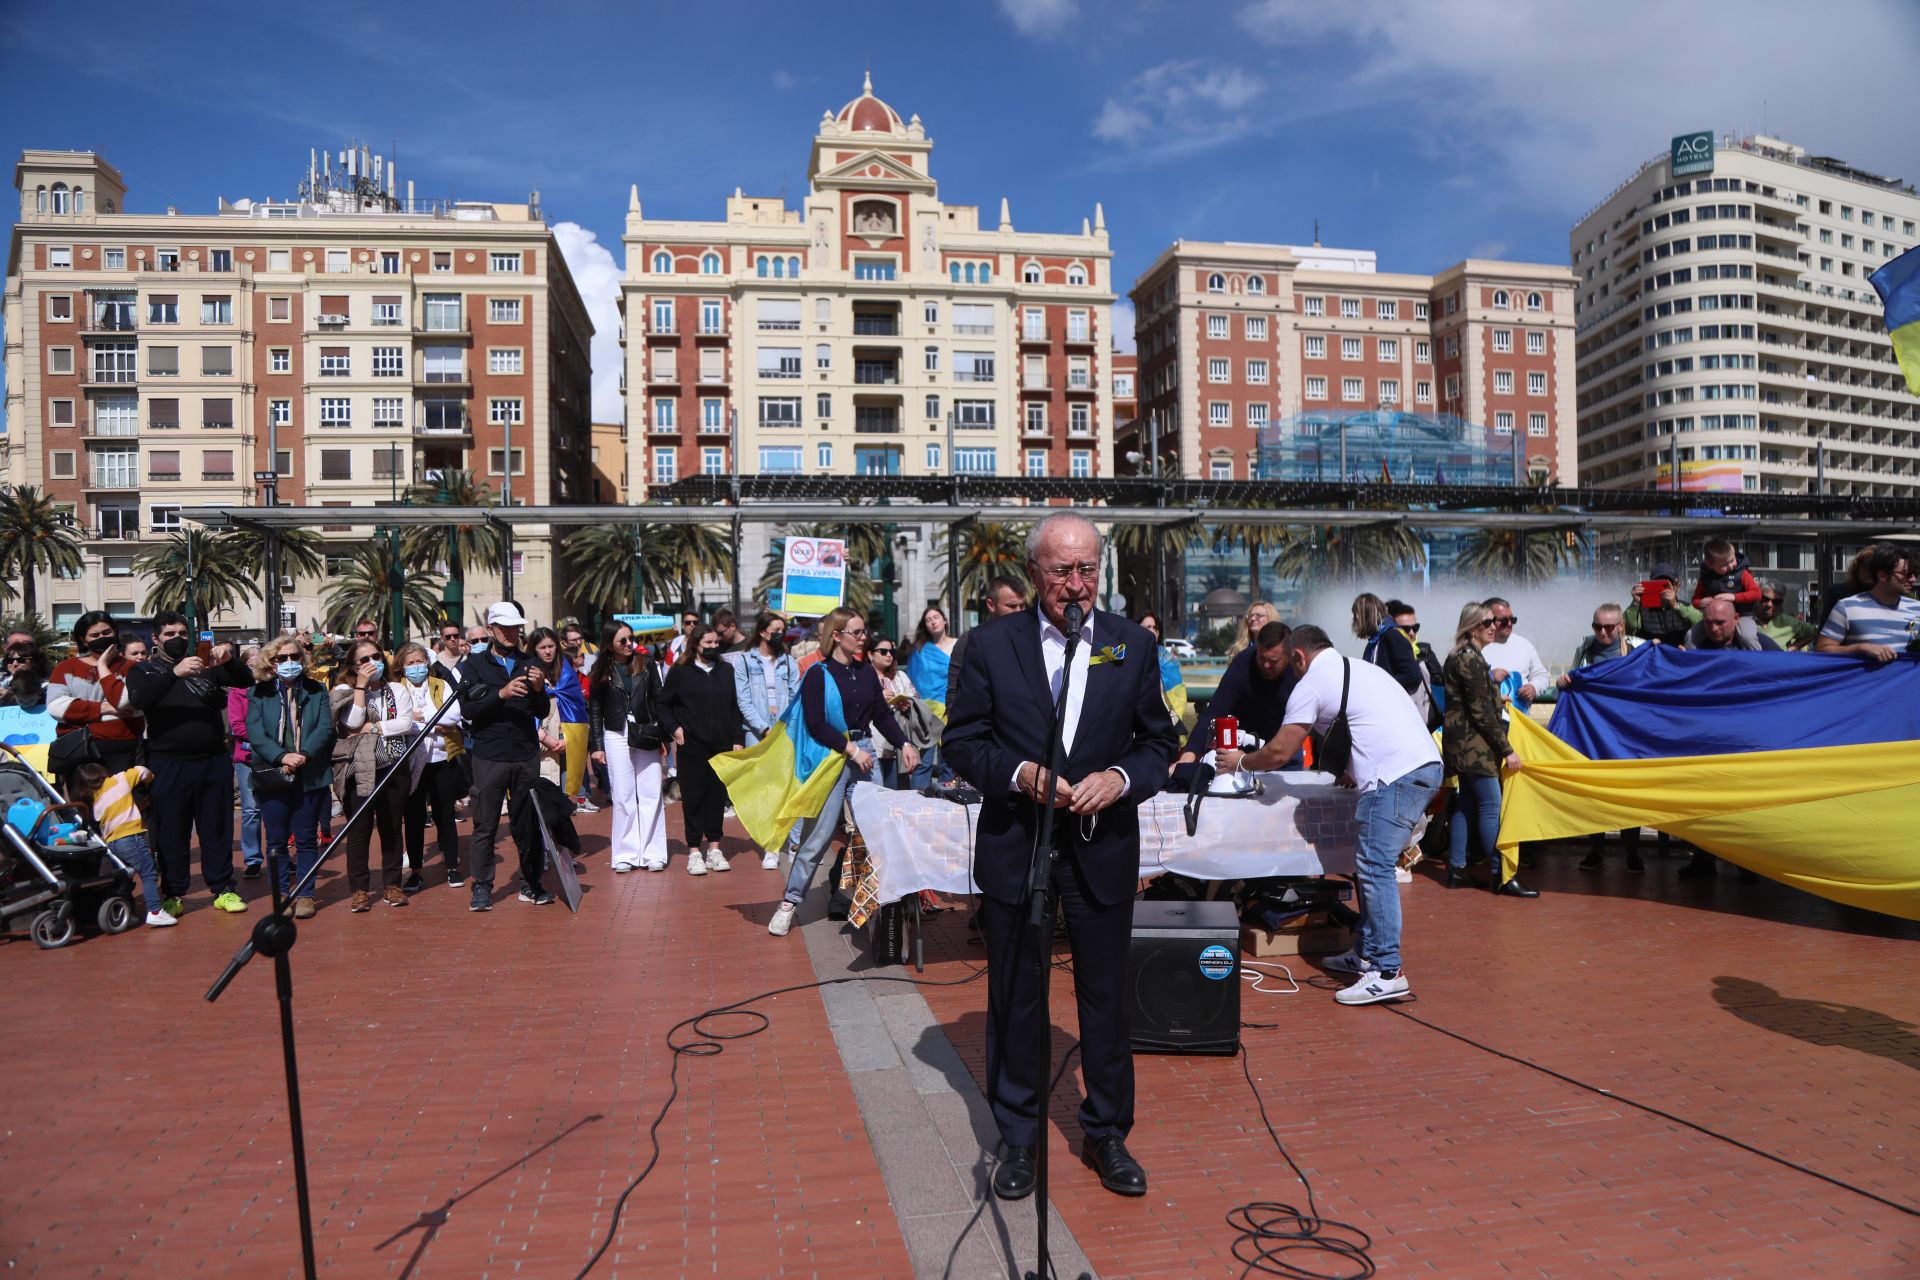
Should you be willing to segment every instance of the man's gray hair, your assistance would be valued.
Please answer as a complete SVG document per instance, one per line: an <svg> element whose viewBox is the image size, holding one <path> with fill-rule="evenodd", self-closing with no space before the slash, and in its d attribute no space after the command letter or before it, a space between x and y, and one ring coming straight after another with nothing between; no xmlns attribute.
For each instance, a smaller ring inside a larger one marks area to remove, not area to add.
<svg viewBox="0 0 1920 1280"><path fill-rule="evenodd" d="M1028 534L1025 544L1026 555L1029 562L1037 562L1039 550L1051 531L1069 522L1083 526L1094 535L1096 545L1095 554L1096 561L1104 551L1104 539L1096 525L1086 516L1074 511L1061 511L1047 516L1035 524Z"/></svg>

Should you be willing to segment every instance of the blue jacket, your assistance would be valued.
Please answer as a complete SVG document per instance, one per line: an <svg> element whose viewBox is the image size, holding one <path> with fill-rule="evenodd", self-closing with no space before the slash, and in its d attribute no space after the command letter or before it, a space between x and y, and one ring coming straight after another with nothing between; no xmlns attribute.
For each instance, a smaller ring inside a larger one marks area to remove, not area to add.
<svg viewBox="0 0 1920 1280"><path fill-rule="evenodd" d="M769 705L767 682L767 659L757 648L738 656L738 660L733 664L736 699L742 720L748 729L762 738L769 732L777 715ZM782 710L797 697L800 680L797 665L790 655L783 654L772 660L776 681L784 691Z"/></svg>
<svg viewBox="0 0 1920 1280"><path fill-rule="evenodd" d="M306 755L307 761L297 773L303 792L328 788L332 774L332 749L336 735L328 691L314 679L305 676L292 688L298 728L290 724L286 742L279 737L280 709L279 682L275 680L258 682L250 690L246 716L247 734L255 765L276 765L290 750Z"/></svg>

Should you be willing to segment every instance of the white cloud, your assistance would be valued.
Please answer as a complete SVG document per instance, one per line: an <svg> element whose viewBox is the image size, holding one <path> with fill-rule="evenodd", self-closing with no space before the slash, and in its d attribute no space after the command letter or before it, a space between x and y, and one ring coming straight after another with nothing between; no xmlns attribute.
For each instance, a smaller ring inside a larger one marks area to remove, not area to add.
<svg viewBox="0 0 1920 1280"><path fill-rule="evenodd" d="M1078 0L998 0L1003 13L1024 36L1043 37L1061 32L1078 14Z"/></svg>
<svg viewBox="0 0 1920 1280"><path fill-rule="evenodd" d="M595 329L591 344L592 386L592 417L595 422L623 422L624 408L619 386L622 358L619 342L621 272L612 254L597 241L596 234L573 222L560 222L552 230Z"/></svg>
<svg viewBox="0 0 1920 1280"><path fill-rule="evenodd" d="M1699 128L1742 135L1763 129L1822 154L1840 154L1866 167L1909 172L1920 166L1920 138L1899 113L1868 107L1861 88L1907 82L1918 23L1910 0L1877 0L1848 6L1845 21L1809 22L1798 0L1702 0L1686 8L1683 22L1663 0L1619 0L1610 5L1522 4L1493 0L1410 5L1393 0L1253 0L1238 12L1239 25L1289 60L1325 68L1315 90L1359 113L1403 119L1423 155L1470 175L1492 198L1511 193L1576 216L1680 133Z"/></svg>
<svg viewBox="0 0 1920 1280"><path fill-rule="evenodd" d="M1096 138L1133 147L1147 146L1157 151L1183 153L1215 146L1243 135L1258 126L1249 110L1264 97L1268 85L1261 77L1235 66L1210 66L1197 59L1163 62L1137 75L1120 96L1107 98L1091 130Z"/></svg>
<svg viewBox="0 0 1920 1280"><path fill-rule="evenodd" d="M1119 298L1111 305L1108 331L1110 335L1114 349L1122 353L1132 354L1136 352L1135 334L1136 312L1134 306L1129 299Z"/></svg>
<svg viewBox="0 0 1920 1280"><path fill-rule="evenodd" d="M783 69L771 72L770 81L775 90L785 91L794 88L798 82L793 73Z"/></svg>

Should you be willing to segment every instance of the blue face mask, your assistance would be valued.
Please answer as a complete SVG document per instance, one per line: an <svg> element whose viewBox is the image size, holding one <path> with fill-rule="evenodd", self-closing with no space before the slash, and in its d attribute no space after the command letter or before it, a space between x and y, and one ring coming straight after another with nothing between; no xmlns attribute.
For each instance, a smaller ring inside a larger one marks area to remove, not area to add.
<svg viewBox="0 0 1920 1280"><path fill-rule="evenodd" d="M384 676L386 669L384 661L376 659L368 664L370 678L377 680Z"/></svg>
<svg viewBox="0 0 1920 1280"><path fill-rule="evenodd" d="M279 678L290 681L300 676L302 672L302 663L296 660L285 660L275 663L275 671Z"/></svg>
<svg viewBox="0 0 1920 1280"><path fill-rule="evenodd" d="M489 649L490 641L484 639L472 642L471 647L472 651L476 653L484 653Z"/></svg>
<svg viewBox="0 0 1920 1280"><path fill-rule="evenodd" d="M421 685L426 681L429 667L425 664L409 664L404 670L407 678L413 685Z"/></svg>

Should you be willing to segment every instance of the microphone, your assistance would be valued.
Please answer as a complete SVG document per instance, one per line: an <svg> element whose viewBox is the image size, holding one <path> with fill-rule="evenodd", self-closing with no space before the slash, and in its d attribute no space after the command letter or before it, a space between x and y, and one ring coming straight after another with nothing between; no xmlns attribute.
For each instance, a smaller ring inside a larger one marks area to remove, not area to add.
<svg viewBox="0 0 1920 1280"><path fill-rule="evenodd" d="M1081 637L1085 619L1085 611L1078 602L1070 602L1065 606L1064 615L1065 626L1064 631L1069 645L1076 643Z"/></svg>

